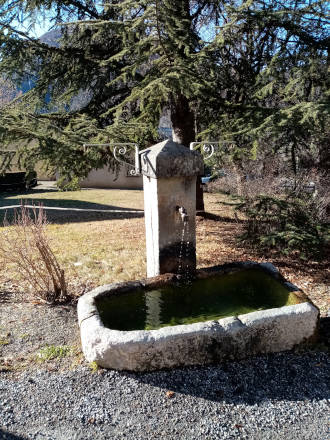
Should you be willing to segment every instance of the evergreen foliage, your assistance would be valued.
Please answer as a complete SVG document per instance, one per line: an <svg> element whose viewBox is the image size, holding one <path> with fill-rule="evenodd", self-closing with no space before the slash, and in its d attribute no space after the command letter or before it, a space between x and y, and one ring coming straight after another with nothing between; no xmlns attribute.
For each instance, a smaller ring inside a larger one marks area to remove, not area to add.
<svg viewBox="0 0 330 440"><path fill-rule="evenodd" d="M188 146L196 137L214 139L233 139L237 147L233 153L239 160L252 149L266 151L290 150L294 169L297 153L304 151L307 162L311 155L317 155L320 164L325 164L329 157L326 146L329 139L329 25L327 2L323 1L228 0L117 0L102 2L77 0L69 2L65 0L0 0L0 70L19 83L29 77L34 79L34 89L0 108L0 138L2 142L20 141L22 162L44 159L66 178L83 177L93 168L105 163L115 168L111 148L84 148L84 142L134 141L144 146L156 141L159 118L165 108L170 110L174 139ZM49 45L31 37L29 32L42 16L61 29L60 38L56 45ZM72 101L80 93L84 93L86 100L80 108L73 109ZM30 139L38 139L38 145L31 147Z"/></svg>
<svg viewBox="0 0 330 440"><path fill-rule="evenodd" d="M205 133L216 137L234 139L241 150L248 147L254 154L266 151L270 155L276 152L285 152L291 155L293 172L297 173L297 156L303 159L326 169L330 166L330 157L326 147L329 141L329 114L330 110L329 91L329 13L327 2L299 2L289 1L282 3L275 1L246 2L233 13L234 18L232 23L224 28L217 38L223 64L227 57L231 60L227 72L227 77L232 76L231 86L221 92L225 100L224 105L217 112L209 114L209 125ZM246 159L250 153L241 152L237 155ZM212 123L211 119L213 114L217 115Z"/></svg>
<svg viewBox="0 0 330 440"><path fill-rule="evenodd" d="M324 223L320 217L320 213L317 204L313 198L309 197L292 197L282 198L265 195L260 195L253 198L248 198L238 206L238 210L244 213L247 218L246 230L245 234L241 237L243 241L247 241L258 245L259 248L268 249L270 248L277 249L280 253L287 254L294 252L303 259L311 256L318 257L322 257L327 247L330 243L330 229L329 224Z"/></svg>

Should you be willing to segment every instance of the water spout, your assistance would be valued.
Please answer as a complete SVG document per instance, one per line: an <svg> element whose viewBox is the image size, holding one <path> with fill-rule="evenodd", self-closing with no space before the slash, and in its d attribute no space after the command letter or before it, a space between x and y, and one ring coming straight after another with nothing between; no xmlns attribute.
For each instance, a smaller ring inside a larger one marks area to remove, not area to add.
<svg viewBox="0 0 330 440"><path fill-rule="evenodd" d="M187 213L187 210L183 207L178 206L177 205L176 210L181 216L182 222L185 223L188 221L189 217Z"/></svg>

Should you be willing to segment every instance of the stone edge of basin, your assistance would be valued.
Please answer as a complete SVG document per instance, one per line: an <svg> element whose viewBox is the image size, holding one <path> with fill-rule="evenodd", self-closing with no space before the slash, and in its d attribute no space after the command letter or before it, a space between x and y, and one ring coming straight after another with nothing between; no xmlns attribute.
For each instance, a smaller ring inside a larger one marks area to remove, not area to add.
<svg viewBox="0 0 330 440"><path fill-rule="evenodd" d="M162 328L155 330L117 331L106 328L101 321L95 302L97 297L126 293L142 287L156 288L176 282L180 276L168 274L143 280L112 284L101 286L83 295L78 302L78 317L83 352L88 362L96 362L100 367L134 371L148 371L165 368L205 364L232 359L240 359L258 354L289 350L300 344L316 339L319 317L319 310L299 288L286 281L277 269L271 263L237 262L198 270L196 275L199 279L221 274L232 273L238 270L258 268L265 271L286 285L289 291L294 292L298 303L293 305L253 312L235 317L230 317L217 320Z"/></svg>

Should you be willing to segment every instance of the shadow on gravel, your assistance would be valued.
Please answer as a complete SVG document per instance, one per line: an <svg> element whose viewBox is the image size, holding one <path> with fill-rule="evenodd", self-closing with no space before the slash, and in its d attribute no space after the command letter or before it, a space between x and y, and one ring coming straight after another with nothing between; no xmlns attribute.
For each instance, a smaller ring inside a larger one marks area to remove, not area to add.
<svg viewBox="0 0 330 440"><path fill-rule="evenodd" d="M290 401L321 400L330 398L330 362L328 353L321 351L307 351L303 353L294 353L290 352L267 355L235 362L228 362L216 365L167 370L142 374L121 373L130 377L134 376L138 381L161 389L162 394L169 390L178 393L217 402L222 401L226 403L255 405L267 400Z"/></svg>
<svg viewBox="0 0 330 440"><path fill-rule="evenodd" d="M0 427L0 439L3 440L25 440L28 438L26 437L18 436L15 434L9 433L11 432L3 431Z"/></svg>

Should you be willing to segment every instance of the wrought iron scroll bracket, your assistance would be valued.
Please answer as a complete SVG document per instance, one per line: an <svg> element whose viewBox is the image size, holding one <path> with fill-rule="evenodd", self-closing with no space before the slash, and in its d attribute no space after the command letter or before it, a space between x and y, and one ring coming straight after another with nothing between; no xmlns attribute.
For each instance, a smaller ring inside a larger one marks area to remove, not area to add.
<svg viewBox="0 0 330 440"><path fill-rule="evenodd" d="M139 176L141 173L141 167L139 153L139 148L137 144L133 143L106 143L102 144L84 144L84 147L93 146L108 146L113 147L113 154L116 161L132 168L129 172L131 176ZM133 149L135 150L135 163L131 163L125 160L125 156L130 152L128 151Z"/></svg>
<svg viewBox="0 0 330 440"><path fill-rule="evenodd" d="M222 142L216 141L201 141L199 142L191 142L190 145L190 150L197 151L195 150L200 150L201 154L203 155L205 160L209 159L213 156L215 152L219 147L221 143Z"/></svg>
<svg viewBox="0 0 330 440"><path fill-rule="evenodd" d="M236 143L232 141L200 141L198 142L191 142L190 145L190 150L197 151L195 150L200 150L200 151L203 156L204 160L208 160L209 159L213 156L216 151L218 151L226 145L233 145Z"/></svg>

